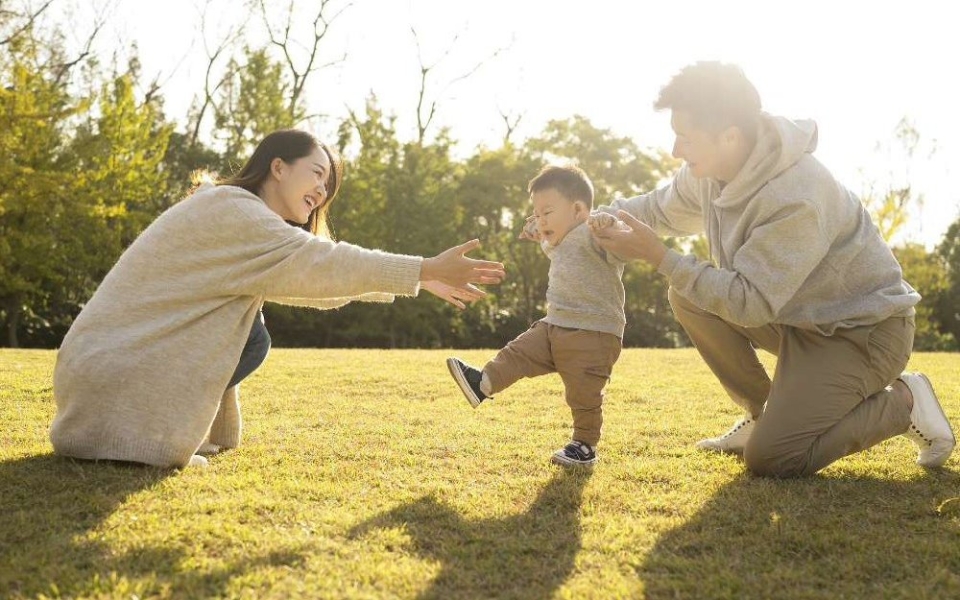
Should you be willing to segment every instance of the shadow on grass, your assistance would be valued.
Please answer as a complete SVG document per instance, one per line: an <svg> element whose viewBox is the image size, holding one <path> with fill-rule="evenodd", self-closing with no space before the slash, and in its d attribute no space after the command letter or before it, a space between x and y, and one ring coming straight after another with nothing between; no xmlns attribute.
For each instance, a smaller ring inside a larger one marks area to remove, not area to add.
<svg viewBox="0 0 960 600"><path fill-rule="evenodd" d="M412 541L413 547L422 557L441 563L441 571L420 598L427 599L471 598L548 598L563 584L573 571L576 556L581 547L580 508L583 490L592 473L587 470L561 470L544 488L527 512L509 517L470 521L432 496L427 496L362 523L350 531L350 537L362 536L376 529L404 528Z"/></svg>
<svg viewBox="0 0 960 600"><path fill-rule="evenodd" d="M782 481L756 478L746 474L720 489L708 503L682 526L663 534L637 570L649 598L960 598L960 519L938 515L936 508L942 501L960 494L958 474L947 472L920 474L912 482L820 477Z"/></svg>
<svg viewBox="0 0 960 600"><path fill-rule="evenodd" d="M230 579L260 565L296 565L302 563L302 556L291 552L277 552L218 569L198 570L185 567L186 553L174 544L155 547L132 544L133 548L120 554L97 534L97 530L130 496L154 487L177 472L128 463L75 461L51 455L40 455L0 463L0 598L35 597L42 594L58 597L81 597L117 594L128 597L158 594L179 597L223 597Z"/></svg>

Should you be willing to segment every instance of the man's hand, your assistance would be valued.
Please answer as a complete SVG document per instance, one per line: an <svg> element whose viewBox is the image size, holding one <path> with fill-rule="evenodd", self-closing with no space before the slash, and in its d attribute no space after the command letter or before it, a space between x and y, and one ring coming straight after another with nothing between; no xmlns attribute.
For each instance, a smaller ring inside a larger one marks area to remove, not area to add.
<svg viewBox="0 0 960 600"><path fill-rule="evenodd" d="M464 302L471 303L483 297L486 293L482 290L470 284L460 287L451 286L435 280L430 280L421 282L421 288L462 310L466 307Z"/></svg>
<svg viewBox="0 0 960 600"><path fill-rule="evenodd" d="M619 219L624 223L625 227L609 227L601 229L591 228L594 236L598 243L603 249L624 260L641 259L658 268L666 253L667 249L657 234L646 225L625 211L620 210L618 214Z"/></svg>

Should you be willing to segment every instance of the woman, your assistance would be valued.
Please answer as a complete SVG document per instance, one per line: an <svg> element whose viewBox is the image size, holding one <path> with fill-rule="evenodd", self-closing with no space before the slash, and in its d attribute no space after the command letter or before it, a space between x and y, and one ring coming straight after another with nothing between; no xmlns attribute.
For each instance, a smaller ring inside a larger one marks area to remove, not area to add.
<svg viewBox="0 0 960 600"><path fill-rule="evenodd" d="M236 385L262 363L270 344L260 311L264 301L332 309L354 300L391 301L395 295L417 295L420 286L458 307L483 295L473 284L498 283L505 274L501 263L469 259L464 254L480 246L476 239L430 258L392 254L332 241L327 234L326 216L342 181L343 167L338 155L304 131L282 129L265 137L237 176L215 185L206 184L155 220L122 255L72 325L59 350L54 375L54 395L58 406L50 436L56 453L77 458L131 461L166 467L207 464L197 451L237 447L242 431Z"/></svg>

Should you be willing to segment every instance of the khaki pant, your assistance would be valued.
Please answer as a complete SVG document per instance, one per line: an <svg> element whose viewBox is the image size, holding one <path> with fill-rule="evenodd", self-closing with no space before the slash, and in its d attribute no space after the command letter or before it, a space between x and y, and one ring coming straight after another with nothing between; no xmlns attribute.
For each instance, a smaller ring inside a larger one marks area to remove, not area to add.
<svg viewBox="0 0 960 600"><path fill-rule="evenodd" d="M831 336L783 325L748 328L729 323L715 315L698 308L670 288L668 296L675 315L706 362L733 400L753 416L760 417L744 451L746 467L758 475L786 477L812 474L842 457L860 451L906 431L910 422L910 410L901 398L888 388L907 364L912 348L915 326L914 317L892 317L874 325L838 330ZM772 381L757 358L754 346L767 350L779 358Z"/></svg>
<svg viewBox="0 0 960 600"><path fill-rule="evenodd" d="M494 394L508 387L520 379L558 372L564 384L566 401L572 412L574 424L573 438L595 447L600 438L602 425L602 403L605 387L621 350L621 340L614 334L561 327L538 321L529 329L505 346L484 368Z"/></svg>

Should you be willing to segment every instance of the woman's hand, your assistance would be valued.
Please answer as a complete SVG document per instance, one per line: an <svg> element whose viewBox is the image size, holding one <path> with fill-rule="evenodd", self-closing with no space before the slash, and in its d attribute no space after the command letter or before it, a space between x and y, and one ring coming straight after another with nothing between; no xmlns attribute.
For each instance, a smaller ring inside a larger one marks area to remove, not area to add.
<svg viewBox="0 0 960 600"><path fill-rule="evenodd" d="M649 227L627 212L620 210L618 214L619 219L624 223L626 227L609 227L602 229L593 229L592 232L598 243L603 249L624 260L641 259L658 268L666 253L667 248L658 235Z"/></svg>
<svg viewBox="0 0 960 600"><path fill-rule="evenodd" d="M471 303L483 297L485 292L474 286L469 284L463 287L454 287L435 280L421 281L421 288L462 310L466 308L464 302Z"/></svg>
<svg viewBox="0 0 960 600"><path fill-rule="evenodd" d="M436 281L461 290L468 293L470 284L499 284L505 276L504 265L498 262L467 258L465 254L480 247L480 241L475 239L451 248L431 258L425 258L422 263L420 275L420 282Z"/></svg>

